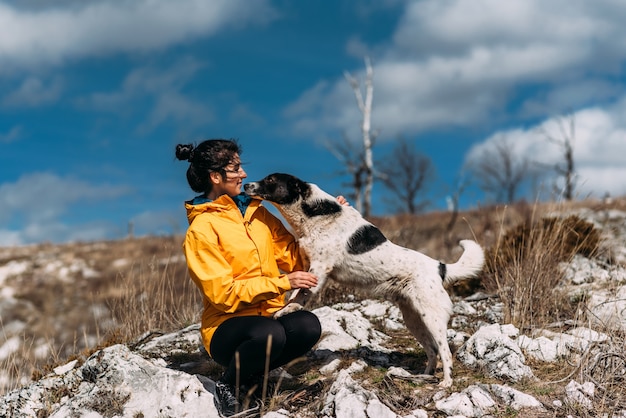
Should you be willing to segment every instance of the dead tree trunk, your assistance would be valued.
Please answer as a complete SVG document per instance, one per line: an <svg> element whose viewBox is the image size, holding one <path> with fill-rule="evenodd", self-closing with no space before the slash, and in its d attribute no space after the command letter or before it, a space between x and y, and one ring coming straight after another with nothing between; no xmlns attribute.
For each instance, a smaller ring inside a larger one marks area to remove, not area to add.
<svg viewBox="0 0 626 418"><path fill-rule="evenodd" d="M359 143L352 142L345 134L341 140L326 143L326 148L342 163L345 168L345 173L351 176L351 180L348 185L353 191L346 196L353 201L353 205L358 212L363 214L363 193L365 169L364 156Z"/></svg>
<svg viewBox="0 0 626 418"><path fill-rule="evenodd" d="M363 214L366 218L371 215L371 197L374 179L373 154L372 149L374 136L371 131L371 117L373 97L373 70L370 60L366 56L365 61L366 70L365 89L365 98L363 97L359 82L351 75L347 71L343 74L350 84L354 92L358 107L362 114L362 121L361 126L364 154L364 160L365 180L363 200Z"/></svg>
<svg viewBox="0 0 626 418"><path fill-rule="evenodd" d="M572 200L574 196L576 176L573 152L573 143L575 139L575 119L573 115L567 116L567 121L564 121L563 118L559 118L558 123L561 138L552 136L544 128L542 131L547 140L556 144L562 148L564 162L555 164L554 168L557 174L563 177L563 198L566 200Z"/></svg>

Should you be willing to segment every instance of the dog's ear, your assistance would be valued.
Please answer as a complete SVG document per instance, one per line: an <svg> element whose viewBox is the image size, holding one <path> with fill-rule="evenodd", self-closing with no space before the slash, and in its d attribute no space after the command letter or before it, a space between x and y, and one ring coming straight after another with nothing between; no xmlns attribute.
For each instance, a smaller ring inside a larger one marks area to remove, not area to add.
<svg viewBox="0 0 626 418"><path fill-rule="evenodd" d="M334 201L326 200L314 200L313 202L303 201L302 206L303 212L309 217L322 216L326 216L335 214L340 213L342 209L340 204Z"/></svg>
<svg viewBox="0 0 626 418"><path fill-rule="evenodd" d="M310 188L309 184L298 178L294 176L290 175L282 175L287 177L288 189L298 196L302 198L302 199L306 199L310 194Z"/></svg>
<svg viewBox="0 0 626 418"><path fill-rule="evenodd" d="M306 199L310 196L311 192L311 188L309 184L299 179L295 178L297 185L296 187L298 191L298 194L303 198L301 199Z"/></svg>

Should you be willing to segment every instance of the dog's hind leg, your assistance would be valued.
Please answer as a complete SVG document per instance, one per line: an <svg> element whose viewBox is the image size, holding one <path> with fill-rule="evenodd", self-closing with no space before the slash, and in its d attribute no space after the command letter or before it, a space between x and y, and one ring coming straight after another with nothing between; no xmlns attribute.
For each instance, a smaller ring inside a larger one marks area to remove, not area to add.
<svg viewBox="0 0 626 418"><path fill-rule="evenodd" d="M438 347L439 355L441 359L443 371L443 380L439 384L440 387L450 387L452 384L452 367L453 361L452 356L447 340L446 332L445 330L442 332L437 332L437 335L434 335L433 338ZM436 357L434 362L436 365Z"/></svg>
<svg viewBox="0 0 626 418"><path fill-rule="evenodd" d="M449 387L452 383L452 355L447 340L446 332L449 315L445 310L436 308L424 312L420 312L412 301L404 301L398 304L403 315L404 321L408 329L422 346L428 358L427 365L424 373L434 375L436 368L438 355L440 356L443 368L443 380L438 384L442 387Z"/></svg>
<svg viewBox="0 0 626 418"><path fill-rule="evenodd" d="M402 313L405 325L411 333L422 346L427 355L428 361L424 374L434 374L437 358L438 351L430 333L428 332L420 314L410 302L400 303L400 309Z"/></svg>

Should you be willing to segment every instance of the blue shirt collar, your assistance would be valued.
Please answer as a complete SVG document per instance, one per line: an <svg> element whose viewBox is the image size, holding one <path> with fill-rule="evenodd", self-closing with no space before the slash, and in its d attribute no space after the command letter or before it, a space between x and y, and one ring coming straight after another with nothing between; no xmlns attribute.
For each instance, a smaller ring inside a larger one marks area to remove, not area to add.
<svg viewBox="0 0 626 418"><path fill-rule="evenodd" d="M252 200L253 199L244 193L239 194L239 195L232 197L233 200L236 204L243 216L247 208ZM203 204L204 203L211 202L212 200L207 198L203 195L198 195L192 199L190 203L193 205Z"/></svg>

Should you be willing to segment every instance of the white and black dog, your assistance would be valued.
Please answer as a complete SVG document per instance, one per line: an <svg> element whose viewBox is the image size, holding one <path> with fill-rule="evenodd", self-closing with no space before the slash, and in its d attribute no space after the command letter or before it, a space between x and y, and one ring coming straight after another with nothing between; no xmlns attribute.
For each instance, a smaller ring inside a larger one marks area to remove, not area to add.
<svg viewBox="0 0 626 418"><path fill-rule="evenodd" d="M452 384L452 358L446 335L447 327L452 311L452 303L443 285L474 276L483 268L484 256L482 248L475 241L465 240L459 242L465 251L455 264L444 264L421 253L393 244L373 225L364 219L354 207L340 205L335 198L314 184L305 182L289 174L274 173L257 182L245 184L245 193L252 197L266 200L274 204L295 232L301 249L309 259L311 272L318 277L318 285L311 292L319 290L327 278L363 289L397 303L402 313L406 326L424 348L428 358L425 374L434 374L438 353L441 357L444 377L439 386L448 387ZM301 309L308 292L295 291L290 302L278 315Z"/></svg>

